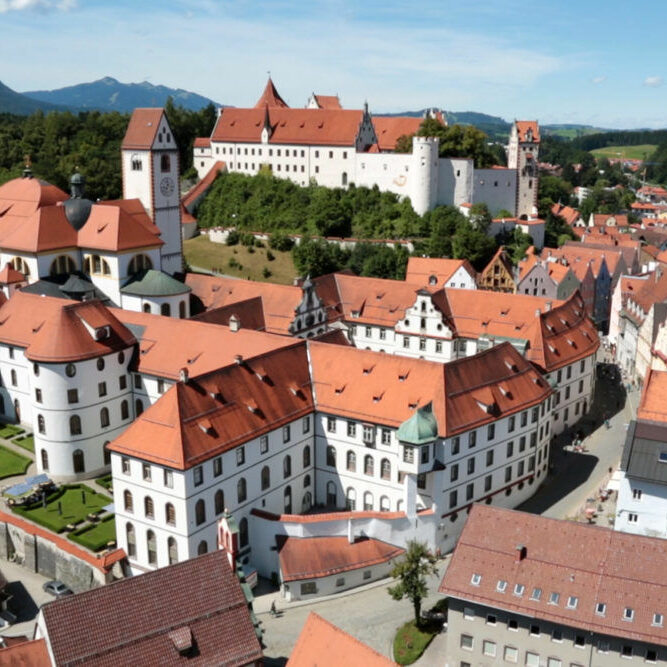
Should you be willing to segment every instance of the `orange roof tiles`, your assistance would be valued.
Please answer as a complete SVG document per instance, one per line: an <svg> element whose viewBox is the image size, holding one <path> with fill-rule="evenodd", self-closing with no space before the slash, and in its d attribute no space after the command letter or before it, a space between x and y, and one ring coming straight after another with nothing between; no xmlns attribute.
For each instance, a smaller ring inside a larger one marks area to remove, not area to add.
<svg viewBox="0 0 667 667"><path fill-rule="evenodd" d="M78 245L83 248L115 252L133 249L160 246L164 243L159 237L152 233L132 215L127 212L122 206L102 205L95 204L92 207L87 221L78 233Z"/></svg>
<svg viewBox="0 0 667 667"><path fill-rule="evenodd" d="M0 284L8 285L26 281L25 276L21 273L13 268L13 266L8 262L0 272Z"/></svg>
<svg viewBox="0 0 667 667"><path fill-rule="evenodd" d="M303 627L287 663L287 667L339 667L343 665L350 667L390 667L396 664L315 613L310 612Z"/></svg>
<svg viewBox="0 0 667 667"><path fill-rule="evenodd" d="M133 112L128 125L121 147L122 150L130 149L141 150L149 150L153 145L164 111L162 108L136 108Z"/></svg>
<svg viewBox="0 0 667 667"><path fill-rule="evenodd" d="M198 137L194 139L193 147L198 148L210 148L211 144L210 137Z"/></svg>
<svg viewBox="0 0 667 667"><path fill-rule="evenodd" d="M548 270L549 276L557 285L564 281L567 276L570 272L569 267L566 266L557 262L548 262Z"/></svg>
<svg viewBox="0 0 667 667"><path fill-rule="evenodd" d="M416 134L420 127L423 119L419 117L409 117L395 116L391 117L379 116L374 116L372 119L380 150L383 151L394 151L399 138L404 135L408 136Z"/></svg>
<svg viewBox="0 0 667 667"><path fill-rule="evenodd" d="M0 226L0 244L3 249L34 253L76 247L77 243L77 233L66 217L65 207L55 205L38 208L32 215L17 221L18 224L10 225L8 221Z"/></svg>
<svg viewBox="0 0 667 667"><path fill-rule="evenodd" d="M502 264L502 265L510 276L513 276L513 268L505 250L504 246L500 246L497 250L494 255L486 266L482 271L480 275L480 280L483 280L489 273L493 271L493 267L498 263Z"/></svg>
<svg viewBox="0 0 667 667"><path fill-rule="evenodd" d="M567 224L571 226L579 219L580 215L579 211L569 206L565 206L560 204L554 204L551 208L551 212L555 215L560 216Z"/></svg>
<svg viewBox="0 0 667 667"><path fill-rule="evenodd" d="M415 257L409 257L406 272L405 282L423 286L429 285L431 276L435 276L437 285L441 287L455 274L457 270L463 267L470 275L474 279L476 275L475 271L467 260L458 259Z"/></svg>
<svg viewBox="0 0 667 667"><path fill-rule="evenodd" d="M212 142L260 142L266 116L271 129L270 144L334 145L354 147L364 112L359 110L307 109L298 109L278 107L253 108L252 109L226 108L222 111L217 121L211 138Z"/></svg>
<svg viewBox="0 0 667 667"><path fill-rule="evenodd" d="M358 538L351 544L346 536L336 537L314 537L304 538L286 537L278 538L279 557L282 579L286 582L329 576L387 562L402 555L405 550L377 539Z"/></svg>
<svg viewBox="0 0 667 667"><path fill-rule="evenodd" d="M4 667L51 667L51 662L45 640L43 639L36 639L13 644L5 648L0 648L0 664Z"/></svg>
<svg viewBox="0 0 667 667"><path fill-rule="evenodd" d="M627 215L623 214L611 214L595 213L593 216L593 225L597 227L600 226L606 226L626 227L629 225Z"/></svg>
<svg viewBox="0 0 667 667"><path fill-rule="evenodd" d="M613 275L623 254L617 249L611 248L600 249L591 247L582 243L574 243L572 244L566 244L557 249L545 248L542 252L543 259L554 258L558 259L564 258L570 267L574 268L577 263L590 263L594 277L597 279L603 263L604 262L610 275Z"/></svg>
<svg viewBox="0 0 667 667"><path fill-rule="evenodd" d="M159 237L161 231L158 226L154 224L143 205L140 199L135 198L133 199L111 200L96 202L96 205L117 207L127 214L133 217L135 221L141 224L146 230Z"/></svg>
<svg viewBox="0 0 667 667"><path fill-rule="evenodd" d="M192 320L229 326L229 322L232 317L236 317L240 328L261 331L266 329L264 318L264 312L261 296L258 296L219 307L208 310L191 318Z"/></svg>
<svg viewBox="0 0 667 667"><path fill-rule="evenodd" d="M634 293L630 298L647 314L653 304L667 300L667 272L656 270L645 280L640 283Z"/></svg>
<svg viewBox="0 0 667 667"><path fill-rule="evenodd" d="M657 422L662 422L667 423L667 371L660 371L653 369L649 369L648 374L645 380L640 403L637 409L637 419L642 419Z"/></svg>
<svg viewBox="0 0 667 667"><path fill-rule="evenodd" d="M540 142L539 127L537 121L514 121L517 129L519 141L522 142L528 141L527 134L530 129L532 133L532 141L538 143Z"/></svg>
<svg viewBox="0 0 667 667"><path fill-rule="evenodd" d="M570 521L552 519L522 512L474 504L439 588L445 595L520 614L537 619L608 635L667 646L667 626L653 626L653 614L664 613L664 602L667 597L667 583L664 573L664 540L636 535ZM530 593L535 587L543 590L542 598L536 601ZM607 605L604 616L595 613L597 602ZM517 544L525 547L525 558L517 560ZM512 594L516 584L524 585L524 595ZM551 592L559 593L559 603L549 604ZM497 584L500 579L508 583L505 592L498 591ZM633 609L632 621L624 620L625 608ZM470 582L474 573L481 577L477 586ZM567 602L570 597L576 598L576 605L568 607Z"/></svg>
<svg viewBox="0 0 667 667"><path fill-rule="evenodd" d="M267 332L289 335L289 326L294 317L294 312L302 298L302 291L300 287L252 281L247 280L189 273L186 277L186 283L192 290L193 295L199 298L207 310L218 308L250 299L260 295L263 309L263 317Z"/></svg>
<svg viewBox="0 0 667 667"><path fill-rule="evenodd" d="M272 107L276 107L289 108L287 104L279 94L270 76L269 77L264 90L257 102L254 108L264 108L265 106Z"/></svg>
<svg viewBox="0 0 667 667"><path fill-rule="evenodd" d="M305 342L300 341L260 356L256 356L239 364L235 363L186 383L178 382L131 424L109 447L112 451L138 457L162 465L182 470L186 469L312 412L313 404ZM204 415L207 421L206 428L200 426Z"/></svg>
<svg viewBox="0 0 667 667"><path fill-rule="evenodd" d="M17 178L9 181L0 186L0 222L6 217L26 217L34 213L38 208L55 205L68 199L69 195L58 188L42 180L34 178Z"/></svg>
<svg viewBox="0 0 667 667"><path fill-rule="evenodd" d="M342 109L338 96L328 95L318 95L314 94L315 101L320 109Z"/></svg>

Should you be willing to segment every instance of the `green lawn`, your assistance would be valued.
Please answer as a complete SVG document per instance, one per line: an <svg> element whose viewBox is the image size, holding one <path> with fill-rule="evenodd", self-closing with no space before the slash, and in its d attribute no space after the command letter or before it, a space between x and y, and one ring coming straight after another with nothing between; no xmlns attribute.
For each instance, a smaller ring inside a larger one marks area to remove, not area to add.
<svg viewBox="0 0 667 667"><path fill-rule="evenodd" d="M643 160L648 158L656 149L656 145L646 144L641 145L627 146L610 146L590 151L595 157L617 158L628 159L636 159Z"/></svg>
<svg viewBox="0 0 667 667"><path fill-rule="evenodd" d="M23 436L15 439L13 443L29 451L34 453L34 436Z"/></svg>
<svg viewBox="0 0 667 667"><path fill-rule="evenodd" d="M40 501L28 507L13 507L14 512L56 532L62 532L68 524L75 524L85 519L88 514L96 512L111 502L111 498L93 491L90 487L80 484L75 484L62 487L55 493L49 496L45 508ZM85 493L85 503L82 497Z"/></svg>
<svg viewBox="0 0 667 667"><path fill-rule="evenodd" d="M9 439L17 435L24 433L24 431L21 427L9 424L10 425L3 425L0 429L0 438Z"/></svg>
<svg viewBox="0 0 667 667"><path fill-rule="evenodd" d="M416 661L422 654L440 628L438 624L434 624L424 621L423 627L417 628L413 620L400 627L397 632L393 643L394 660L401 665L409 665Z"/></svg>
<svg viewBox="0 0 667 667"><path fill-rule="evenodd" d="M268 281L283 284L292 284L296 273L290 252L282 252L267 248L252 248L253 252L249 252L249 248L240 244L232 246L210 242L207 237L203 235L184 241L183 245L185 258L189 265L212 270L232 276L260 281ZM267 257L268 249L274 257L270 262ZM264 269L268 270L272 275L264 276Z"/></svg>
<svg viewBox="0 0 667 667"><path fill-rule="evenodd" d="M93 551L98 551L106 547L109 542L116 540L115 524L114 515L111 515L99 523L90 525L69 534L69 539Z"/></svg>
<svg viewBox="0 0 667 667"><path fill-rule="evenodd" d="M0 446L0 479L17 475L24 474L29 466L32 462L32 460L19 454L15 453L4 447Z"/></svg>

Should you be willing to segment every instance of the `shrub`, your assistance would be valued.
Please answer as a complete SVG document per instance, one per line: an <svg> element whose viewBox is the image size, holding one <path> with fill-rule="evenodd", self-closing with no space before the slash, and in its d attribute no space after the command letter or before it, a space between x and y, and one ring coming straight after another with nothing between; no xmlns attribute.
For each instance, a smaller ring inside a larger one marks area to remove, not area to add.
<svg viewBox="0 0 667 667"><path fill-rule="evenodd" d="M294 241L288 236L283 232L277 231L272 233L269 239L269 246L274 249L280 251L287 251L291 250L294 245Z"/></svg>
<svg viewBox="0 0 667 667"><path fill-rule="evenodd" d="M248 253L252 254L255 253L255 247L253 246L247 246L247 249Z"/></svg>
<svg viewBox="0 0 667 667"><path fill-rule="evenodd" d="M270 270L265 266L262 271L262 274L263 278L268 279L272 274Z"/></svg>
<svg viewBox="0 0 667 667"><path fill-rule="evenodd" d="M255 237L251 234L249 233L245 233L240 236L240 241L242 245L251 247L255 245Z"/></svg>
<svg viewBox="0 0 667 667"><path fill-rule="evenodd" d="M271 250L267 250L266 256L268 261L274 261L275 257Z"/></svg>
<svg viewBox="0 0 667 667"><path fill-rule="evenodd" d="M240 235L238 231L234 230L233 230L228 233L226 244L229 246L237 245L239 243L240 239Z"/></svg>

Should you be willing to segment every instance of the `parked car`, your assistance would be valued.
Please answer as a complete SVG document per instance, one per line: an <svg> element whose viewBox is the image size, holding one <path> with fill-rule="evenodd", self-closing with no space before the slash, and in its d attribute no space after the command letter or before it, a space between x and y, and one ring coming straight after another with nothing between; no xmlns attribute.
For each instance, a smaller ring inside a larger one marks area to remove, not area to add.
<svg viewBox="0 0 667 667"><path fill-rule="evenodd" d="M43 590L48 593L57 597L61 597L74 594L72 590L62 582L57 580L52 580L43 584Z"/></svg>

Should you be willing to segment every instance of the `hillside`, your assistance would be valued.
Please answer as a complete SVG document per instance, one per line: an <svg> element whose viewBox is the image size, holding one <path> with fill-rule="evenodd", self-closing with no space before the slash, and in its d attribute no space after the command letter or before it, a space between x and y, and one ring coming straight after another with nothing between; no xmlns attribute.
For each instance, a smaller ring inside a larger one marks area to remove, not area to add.
<svg viewBox="0 0 667 667"><path fill-rule="evenodd" d="M19 115L29 115L39 109L46 111L53 110L63 110L63 108L51 103L39 102L13 90L0 82L0 113L7 113Z"/></svg>
<svg viewBox="0 0 667 667"><path fill-rule="evenodd" d="M25 96L47 103L66 106L72 109L128 112L138 107L163 107L170 95L176 104L190 110L198 110L210 104L220 105L206 97L181 89L175 89L160 85L154 85L146 81L139 83L122 83L110 76L98 80L57 89L25 92Z"/></svg>

